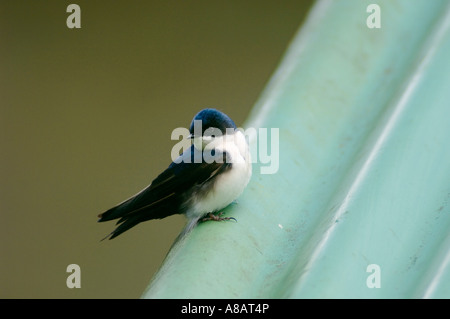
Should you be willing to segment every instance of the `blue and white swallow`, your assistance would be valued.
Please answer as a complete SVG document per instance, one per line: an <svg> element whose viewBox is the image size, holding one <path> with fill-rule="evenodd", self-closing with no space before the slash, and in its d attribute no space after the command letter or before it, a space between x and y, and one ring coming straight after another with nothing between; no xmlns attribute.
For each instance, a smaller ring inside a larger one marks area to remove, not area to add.
<svg viewBox="0 0 450 319"><path fill-rule="evenodd" d="M118 219L116 229L105 238L112 239L140 223L148 220L159 219L176 214L185 214L191 229L198 221L215 220L219 221L234 219L233 217L223 217L220 211L234 201L241 194L251 178L252 167L248 143L244 135L227 115L215 109L207 108L196 114L191 123L189 138L193 139L192 145L168 166L169 167L153 180L151 184L135 195L103 213L98 216L100 222Z"/></svg>

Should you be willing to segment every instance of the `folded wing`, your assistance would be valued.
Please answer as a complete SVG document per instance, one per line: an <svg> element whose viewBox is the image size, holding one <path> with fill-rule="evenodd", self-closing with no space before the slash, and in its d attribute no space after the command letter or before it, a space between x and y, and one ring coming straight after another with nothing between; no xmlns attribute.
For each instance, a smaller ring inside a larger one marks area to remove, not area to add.
<svg viewBox="0 0 450 319"><path fill-rule="evenodd" d="M118 219L117 228L105 238L112 239L141 222L153 219L160 219L171 215L184 213L186 209L184 203L196 190L216 176L226 171L231 167L231 163L227 163L226 158L227 153L221 152L211 152L210 158L205 159L204 155L191 146L191 148L180 156L180 163L173 163L163 172L147 187L137 194L114 207L99 215L99 222L101 222Z"/></svg>

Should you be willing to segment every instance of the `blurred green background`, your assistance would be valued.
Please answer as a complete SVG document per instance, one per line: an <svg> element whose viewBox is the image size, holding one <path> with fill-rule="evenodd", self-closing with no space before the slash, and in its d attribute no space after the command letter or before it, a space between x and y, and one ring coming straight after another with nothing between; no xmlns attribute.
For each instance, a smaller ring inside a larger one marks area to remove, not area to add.
<svg viewBox="0 0 450 319"><path fill-rule="evenodd" d="M37 1L10 1L0 2L0 123L1 127L0 254L0 298L139 298L186 221L181 215L142 224L112 241L99 241L114 228L114 222L97 224L97 215L139 191L170 163L170 150L176 142L169 137L175 127L188 127L193 116L203 107L216 107L230 115L239 127L242 123L279 62L289 42L307 13L312 1ZM69 289L66 285L66 267L73 263L81 266L81 289ZM81 29L68 29L66 8L71 2L81 6Z"/></svg>

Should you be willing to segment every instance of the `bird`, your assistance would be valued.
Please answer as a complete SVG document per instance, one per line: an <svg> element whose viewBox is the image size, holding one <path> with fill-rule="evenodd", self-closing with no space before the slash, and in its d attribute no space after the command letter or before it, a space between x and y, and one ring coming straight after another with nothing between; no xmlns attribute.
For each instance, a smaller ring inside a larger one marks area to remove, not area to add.
<svg viewBox="0 0 450 319"><path fill-rule="evenodd" d="M236 200L241 194L251 179L252 171L252 165L248 142L242 130L238 129L232 119L224 113L214 108L205 108L196 114L191 122L188 138L192 141L191 145L146 187L135 195L102 213L98 215L98 222L104 222L118 219L116 228L104 238L112 239L142 222L155 219L160 219L177 214L184 214L188 221L188 228L192 229L199 221L212 221L237 220L232 217L223 217L220 211Z"/></svg>

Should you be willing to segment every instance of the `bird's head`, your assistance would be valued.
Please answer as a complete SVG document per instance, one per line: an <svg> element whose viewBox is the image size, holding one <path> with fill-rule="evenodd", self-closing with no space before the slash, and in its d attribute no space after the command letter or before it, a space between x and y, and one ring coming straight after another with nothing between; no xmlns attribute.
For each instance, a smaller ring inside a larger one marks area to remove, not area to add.
<svg viewBox="0 0 450 319"><path fill-rule="evenodd" d="M191 123L190 128L190 133L189 138L192 138L194 140L194 144L197 149L202 149L210 142L215 138L221 136L228 134L233 134L237 128L233 120L224 113L215 109L211 108L206 108L201 111L195 115Z"/></svg>

